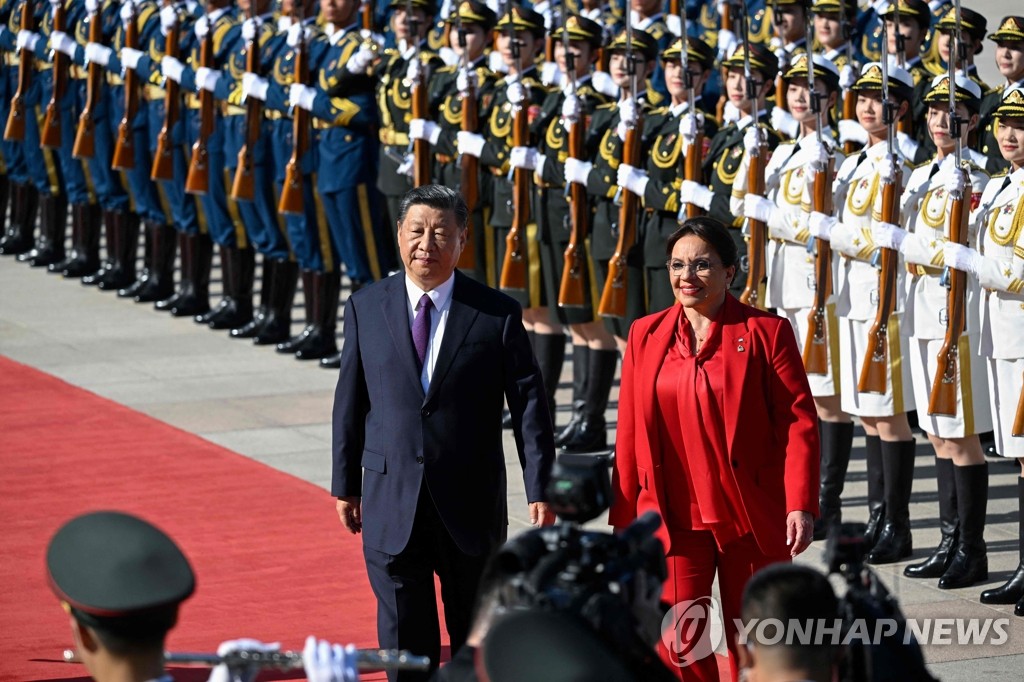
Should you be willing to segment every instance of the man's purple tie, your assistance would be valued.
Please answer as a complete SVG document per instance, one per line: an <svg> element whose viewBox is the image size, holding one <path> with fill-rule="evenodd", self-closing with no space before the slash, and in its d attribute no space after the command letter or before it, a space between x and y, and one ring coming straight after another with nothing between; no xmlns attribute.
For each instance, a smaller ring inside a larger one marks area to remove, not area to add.
<svg viewBox="0 0 1024 682"><path fill-rule="evenodd" d="M412 337L421 368L424 363L429 340L431 323L430 312L433 307L432 302L428 294L424 294L419 301L418 309L412 327Z"/></svg>

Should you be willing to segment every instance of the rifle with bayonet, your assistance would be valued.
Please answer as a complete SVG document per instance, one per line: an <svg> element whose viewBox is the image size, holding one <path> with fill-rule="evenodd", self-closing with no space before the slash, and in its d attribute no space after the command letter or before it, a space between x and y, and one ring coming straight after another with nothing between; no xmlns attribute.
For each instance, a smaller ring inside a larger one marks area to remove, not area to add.
<svg viewBox="0 0 1024 682"><path fill-rule="evenodd" d="M163 124L158 134L156 151L154 155L151 171L151 179L169 181L174 180L173 131L179 120L181 103L180 94L180 84L171 79L164 79L165 95L165 112ZM165 38L165 55L176 59L180 58L180 22L176 19L174 24L168 28ZM170 7L174 5L175 0L164 0L164 7Z"/></svg>
<svg viewBox="0 0 1024 682"><path fill-rule="evenodd" d="M747 192L762 197L765 192L765 151L757 118L758 110L758 90L761 84L754 79L750 61L749 16L749 9L745 1L742 4L742 21L744 48L744 73L746 94L750 107L752 120L750 124L756 132L757 143L748 152ZM765 308L764 294L766 275L766 251L767 227L764 222L748 216L746 220L746 230L748 254L748 274L746 284L739 300L743 303L761 309Z"/></svg>
<svg viewBox="0 0 1024 682"><path fill-rule="evenodd" d="M696 107L696 93L692 74L689 69L689 55L688 51L689 43L685 13L678 14L681 27L681 52L680 63L684 85L687 95L687 113L692 114L697 124L697 132L684 155L683 176L685 180L699 183L703 183L702 156L704 135ZM680 219L696 217L704 213L703 209L695 203L685 203L680 210Z"/></svg>
<svg viewBox="0 0 1024 682"><path fill-rule="evenodd" d="M60 104L66 93L69 74L70 58L65 54L55 50L52 55L53 59L52 77L53 81L51 97L47 105L43 125L40 131L40 146L44 148L60 148L62 139L62 130L60 116ZM53 31L65 32L67 27L66 3L62 1L53 6Z"/></svg>
<svg viewBox="0 0 1024 682"><path fill-rule="evenodd" d="M900 68L906 68L906 58L905 37L900 30L900 12L898 0L892 4L893 10L895 53L897 63ZM907 135L913 135L913 123L911 112L909 111L896 123L898 131ZM883 56L887 56L888 45L886 37L885 47L883 52Z"/></svg>
<svg viewBox="0 0 1024 682"><path fill-rule="evenodd" d="M234 176L231 191L232 198L236 200L253 201L255 197L255 150L259 143L262 132L263 116L263 104L257 97L246 98L245 141L238 154L236 172ZM248 18L255 26L253 38L246 42L246 71L258 75L260 71L259 27L257 23L257 0L250 0Z"/></svg>
<svg viewBox="0 0 1024 682"><path fill-rule="evenodd" d="M124 100L124 114L118 128L118 133L111 165L114 170L129 170L134 168L135 163L133 129L133 123L139 108L139 82L135 69L125 69L123 78ZM124 48L139 49L139 38L137 9L133 1L130 5L130 16L124 28L125 33Z"/></svg>
<svg viewBox="0 0 1024 682"><path fill-rule="evenodd" d="M586 289L589 282L586 247L589 215L586 187L574 182L566 182L565 191L568 201L570 231L568 244L564 252L564 262L557 304L564 308L583 308L586 304ZM568 158L586 160L584 145L586 115L582 110L577 120L566 120L562 123L568 130ZM567 97L577 97L578 72L575 56L571 51L567 20L568 12L563 5L562 18L562 32L563 52L570 91Z"/></svg>
<svg viewBox="0 0 1024 682"><path fill-rule="evenodd" d="M479 158L469 155L459 155L457 161L460 172L460 190L468 209L466 230L467 238L458 262L458 267L473 270L476 266L476 230L473 224L473 215L479 203ZM470 79L468 91L459 95L461 116L460 130L476 133L479 127L477 93ZM468 80L473 67L470 58L466 31L456 7L457 41L462 53L460 57L460 72L465 72Z"/></svg>
<svg viewBox="0 0 1024 682"><path fill-rule="evenodd" d="M846 11L846 3L854 0L842 0L839 16L841 31L846 43L846 53L849 67L855 70L854 51L852 37L852 29L850 25L849 16ZM856 108L857 96L852 87L843 92L842 113L842 119L856 121ZM845 154L850 155L856 150L857 144L852 141L845 141L844 146Z"/></svg>
<svg viewBox="0 0 1024 682"><path fill-rule="evenodd" d="M527 287L527 268L526 235L530 212L530 171L523 168L514 168L512 172L513 180L513 217L509 232L506 238L506 248L499 283L500 290L525 291ZM528 118L529 98L527 93L526 100L513 105L513 147L529 146L529 122ZM513 11L513 3L509 2L509 15L508 26L511 51L515 62L516 73L514 82L522 82L523 64L523 57L515 26Z"/></svg>
<svg viewBox="0 0 1024 682"><path fill-rule="evenodd" d="M427 120L431 119L428 107L427 94L427 87L421 53L419 33L420 21L414 17L412 0L406 0L406 16L409 35L409 39L415 46L414 55L410 58L411 62L419 62L418 76L408 85L410 89L411 107L412 118ZM413 157L413 187L419 187L431 183L431 161L432 157L429 141L424 139L409 140Z"/></svg>
<svg viewBox="0 0 1024 682"><path fill-rule="evenodd" d="M185 191L190 194L205 195L209 190L210 159L209 154L209 139L213 136L216 123L214 95L208 89L201 88L199 94L199 118L200 122L198 136L193 146L186 182ZM200 48L200 66L209 69L214 68L214 46L213 41L214 27L211 25L202 40Z"/></svg>
<svg viewBox="0 0 1024 682"><path fill-rule="evenodd" d="M277 210L283 214L302 214L304 210L302 159L309 146L310 126L309 112L293 103L291 110L293 118L293 147L291 156L286 165L285 177ZM304 30L294 50L294 82L308 86L309 77L308 58L308 44L307 46ZM293 8L293 21L301 26L303 19L302 2L295 2Z"/></svg>
<svg viewBox="0 0 1024 682"><path fill-rule="evenodd" d="M8 141L23 141L25 137L25 120L27 113L26 97L31 86L34 63L34 53L27 46L19 49L18 86L11 102L11 107L5 130L4 139ZM21 7L20 26L21 31L34 31L34 12L32 0L24 0Z"/></svg>
<svg viewBox="0 0 1024 682"><path fill-rule="evenodd" d="M95 157L95 112L102 95L103 68L99 63L91 62L87 67L86 90L86 101L78 123L72 154L75 159L89 159ZM102 44L102 22L99 8L94 13L90 13L88 17L89 25L89 41L98 44Z"/></svg>

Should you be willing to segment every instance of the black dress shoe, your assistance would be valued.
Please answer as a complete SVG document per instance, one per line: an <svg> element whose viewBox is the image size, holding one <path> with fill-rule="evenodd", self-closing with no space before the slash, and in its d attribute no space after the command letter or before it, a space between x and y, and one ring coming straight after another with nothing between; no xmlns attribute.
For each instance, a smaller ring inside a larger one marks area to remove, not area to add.
<svg viewBox="0 0 1024 682"><path fill-rule="evenodd" d="M986 581L988 577L988 569L987 554L970 552L962 546L957 550L949 567L938 582L939 589L957 589L971 586L977 583Z"/></svg>
<svg viewBox="0 0 1024 682"><path fill-rule="evenodd" d="M319 363L321 368L330 369L340 369L341 359L341 352L339 352L327 357L320 359Z"/></svg>
<svg viewBox="0 0 1024 682"><path fill-rule="evenodd" d="M1024 561L1022 561L1008 581L999 587L983 591L980 597L981 603L988 604L1010 604L1020 602L1024 597Z"/></svg>
<svg viewBox="0 0 1024 682"><path fill-rule="evenodd" d="M584 418L575 434L561 445L560 449L561 453L584 453L602 451L607 449L607 431L605 421L603 417L599 419L590 419Z"/></svg>

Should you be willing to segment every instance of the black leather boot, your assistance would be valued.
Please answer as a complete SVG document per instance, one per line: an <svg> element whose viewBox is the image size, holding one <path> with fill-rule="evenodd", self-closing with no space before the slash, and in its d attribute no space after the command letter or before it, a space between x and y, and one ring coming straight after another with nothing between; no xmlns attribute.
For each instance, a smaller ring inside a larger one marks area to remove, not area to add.
<svg viewBox="0 0 1024 682"><path fill-rule="evenodd" d="M298 360L317 360L337 353L336 328L340 288L340 271L325 273L316 273L314 282L313 313L316 322L306 339L294 354Z"/></svg>
<svg viewBox="0 0 1024 682"><path fill-rule="evenodd" d="M944 574L953 558L959 536L956 491L953 460L936 458L937 491L939 506L939 523L941 538L939 545L924 561L907 566L904 570L904 576L912 578L939 578Z"/></svg>
<svg viewBox="0 0 1024 682"><path fill-rule="evenodd" d="M232 328L229 332L229 337L238 339L255 337L266 321L269 312L270 302L272 296L273 276L275 265L278 261L264 256L262 262L259 305L254 310L253 316L247 323Z"/></svg>
<svg viewBox="0 0 1024 682"><path fill-rule="evenodd" d="M194 320L197 324L206 325L227 306L232 294L232 268L235 264L232 260L230 253L231 249L222 245L218 245L220 270L223 295L222 300L216 305L212 306L202 313L195 316Z"/></svg>
<svg viewBox="0 0 1024 682"><path fill-rule="evenodd" d="M174 291L173 277L177 238L175 229L167 224L155 222L146 222L147 244L150 249L150 263L147 274L135 292L134 301L141 303L149 303L163 300L172 295Z"/></svg>
<svg viewBox="0 0 1024 682"><path fill-rule="evenodd" d="M540 370L548 402L551 417L553 425L556 406L555 397L565 356L566 336L562 334L534 334L532 338L534 351Z"/></svg>
<svg viewBox="0 0 1024 682"><path fill-rule="evenodd" d="M583 418L583 414L586 403L586 391L590 351L589 346L572 344L572 415L569 422L556 433L554 441L556 447L560 447L574 436Z"/></svg>
<svg viewBox="0 0 1024 682"><path fill-rule="evenodd" d="M0 254L16 256L30 251L33 246L33 239L38 203L38 194L36 188L28 183L12 183L14 190L11 215L7 233L0 243Z"/></svg>
<svg viewBox="0 0 1024 682"><path fill-rule="evenodd" d="M149 223L147 222L139 229L143 239L143 257L142 268L137 271L134 281L125 287L119 288L117 292L118 297L123 298L130 298L134 299L150 279L153 265L153 255L155 247L154 240L155 236L149 229Z"/></svg>
<svg viewBox="0 0 1024 682"><path fill-rule="evenodd" d="M867 492L869 516L866 526L864 538L865 550L869 551L877 541L882 529L885 510L884 493L884 475L881 448L881 440L879 436L867 435L865 445Z"/></svg>
<svg viewBox="0 0 1024 682"><path fill-rule="evenodd" d="M227 280L226 295L215 311L209 318L207 323L212 329L219 330L240 327L253 321L253 293L255 262L254 249L229 247L222 250L222 264L226 260L229 264L226 269Z"/></svg>
<svg viewBox="0 0 1024 682"><path fill-rule="evenodd" d="M67 203L62 195L48 195L39 197L40 229L39 236L34 247L26 253L17 256L17 260L29 263L31 267L48 267L64 260L65 254L65 246L67 227Z"/></svg>
<svg viewBox="0 0 1024 682"><path fill-rule="evenodd" d="M9 224L8 219L8 212L10 192L10 185L8 177L5 173L0 173L0 244L7 235L7 228Z"/></svg>
<svg viewBox="0 0 1024 682"><path fill-rule="evenodd" d="M3 175L2 186L4 190L4 212L2 216L2 232L0 232L0 255L14 255L21 252L17 248L22 246L20 237L19 220L19 215L23 194L21 188L23 183L10 182L7 175ZM10 206L10 212L8 216L7 209L8 202ZM27 247L31 248L31 243L27 243Z"/></svg>
<svg viewBox="0 0 1024 682"><path fill-rule="evenodd" d="M841 523L841 495L843 491L851 453L854 426L852 422L831 422L819 421L820 447L821 456L819 501L820 517L814 523L813 540L824 540L830 527Z"/></svg>
<svg viewBox="0 0 1024 682"><path fill-rule="evenodd" d="M970 586L988 579L987 547L984 538L984 529L987 509L988 491L988 463L975 465L963 466L953 466L956 485L960 535L956 551L948 569L939 580L938 585L939 589L955 589Z"/></svg>
<svg viewBox="0 0 1024 682"><path fill-rule="evenodd" d="M67 278L80 278L96 271L99 267L100 210L98 204L74 204L72 208L72 250L64 260L49 266L48 271L58 273Z"/></svg>
<svg viewBox="0 0 1024 682"><path fill-rule="evenodd" d="M181 260L179 282L178 287L169 296L155 302L154 309L161 312L168 312L172 309L186 289L191 290L191 286L188 280L188 274L191 268L190 259L190 253L188 247L189 235L183 232L177 232L176 239Z"/></svg>
<svg viewBox="0 0 1024 682"><path fill-rule="evenodd" d="M618 350L598 350L590 349L589 357L585 403L582 420L575 434L561 446L561 453L572 453L595 452L606 450L608 446L605 414L608 404L610 392L618 362Z"/></svg>
<svg viewBox="0 0 1024 682"><path fill-rule="evenodd" d="M866 559L868 563L878 565L898 562L912 555L912 541L909 514L909 505L912 488L916 443L911 441L881 442L884 473L885 499L885 521L877 542L868 554Z"/></svg>
<svg viewBox="0 0 1024 682"><path fill-rule="evenodd" d="M298 266L294 261L285 259L274 261L268 261L272 264L272 278L269 284L270 294L267 313L262 325L253 339L255 345L271 345L283 342L290 338L292 319L292 308L296 291L298 276Z"/></svg>
<svg viewBox="0 0 1024 682"><path fill-rule="evenodd" d="M174 317L193 317L209 310L209 288L212 259L212 243L207 233L186 234L183 253L183 262L182 285L179 289L177 298L169 309ZM187 270L184 266L187 261Z"/></svg>
<svg viewBox="0 0 1024 682"><path fill-rule="evenodd" d="M981 603L990 604L1008 604L1020 602L1016 605L1020 608L1024 595L1024 479L1018 477L1017 481L1018 489L1018 535L1019 566L1007 582L998 587L984 591L980 597Z"/></svg>
<svg viewBox="0 0 1024 682"><path fill-rule="evenodd" d="M139 216L132 212L116 212L114 223L113 267L98 281L97 286L102 290L111 290L115 291L127 288L136 281L139 228ZM108 251L111 249L108 243Z"/></svg>
<svg viewBox="0 0 1024 682"><path fill-rule="evenodd" d="M313 306L315 282L319 273L311 270L303 270L301 274L304 304L305 326L298 334L276 345L276 352L294 354L308 338L315 325Z"/></svg>
<svg viewBox="0 0 1024 682"><path fill-rule="evenodd" d="M80 280L83 285L88 286L97 285L103 279L109 276L109 272L113 269L115 260L114 255L115 251L114 247L116 232L115 228L117 211L104 210L102 216L103 229L105 246L105 258L94 272L83 275Z"/></svg>

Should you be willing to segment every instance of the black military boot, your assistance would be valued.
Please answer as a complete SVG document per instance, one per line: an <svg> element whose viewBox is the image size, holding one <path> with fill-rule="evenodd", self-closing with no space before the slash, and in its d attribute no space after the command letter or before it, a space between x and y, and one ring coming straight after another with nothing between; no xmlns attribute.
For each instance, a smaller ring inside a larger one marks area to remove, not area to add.
<svg viewBox="0 0 1024 682"><path fill-rule="evenodd" d="M867 562L875 565L893 563L909 557L912 553L912 541L909 514L909 505L912 488L916 445L915 440L891 442L883 441L881 445L884 471L885 505L885 521L877 542L866 557Z"/></svg>
<svg viewBox="0 0 1024 682"><path fill-rule="evenodd" d="M8 223L8 213L10 186L7 174L0 173L0 243L2 243L4 237L6 236Z"/></svg>
<svg viewBox="0 0 1024 682"><path fill-rule="evenodd" d="M591 349L589 355L587 389L583 418L573 437L564 442L561 447L561 453L572 453L595 452L607 449L607 432L605 415L618 361L618 350L599 350Z"/></svg>
<svg viewBox="0 0 1024 682"><path fill-rule="evenodd" d="M336 332L337 315L340 290L340 272L315 273L313 304L314 327L300 347L295 351L295 357L300 360L317 360L337 353Z"/></svg>
<svg viewBox="0 0 1024 682"><path fill-rule="evenodd" d="M851 453L854 427L853 422L833 422L819 421L820 447L821 463L820 467L819 518L814 522L813 540L825 540L830 527L841 523L841 495L843 491Z"/></svg>
<svg viewBox="0 0 1024 682"><path fill-rule="evenodd" d="M965 587L987 580L988 574L987 547L984 538L984 529L987 509L988 491L988 464L986 462L978 465L954 466L954 475L956 485L960 535L956 551L948 569L939 580L938 585L939 589L953 589Z"/></svg>
<svg viewBox="0 0 1024 682"><path fill-rule="evenodd" d="M102 216L103 229L105 245L105 257L98 267L94 272L83 275L80 280L83 285L88 286L98 285L101 280L109 276L109 272L114 268L114 246L116 239L116 221L117 211L104 210Z"/></svg>
<svg viewBox="0 0 1024 682"><path fill-rule="evenodd" d="M262 325L253 339L255 345L271 345L283 342L290 338L292 319L292 308L296 291L298 276L298 267L296 263L286 258L281 260L272 260L272 278L269 283L270 293L267 313Z"/></svg>
<svg viewBox="0 0 1024 682"><path fill-rule="evenodd" d="M29 263L31 267L46 267L63 261L65 254L65 248L67 220L67 201L60 195L48 195L39 197L40 229L39 236L34 247L27 252L17 256L17 260Z"/></svg>
<svg viewBox="0 0 1024 682"><path fill-rule="evenodd" d="M955 552L959 536L956 489L952 459L935 458L939 511L939 525L941 533L940 543L932 553L924 561L909 565L904 570L904 576L912 578L940 578L948 568Z"/></svg>
<svg viewBox="0 0 1024 682"><path fill-rule="evenodd" d="M556 411L555 393L558 387L561 372L565 356L566 336L562 334L541 334L537 333L532 336L534 352L539 366L542 379L544 385L550 413L553 425Z"/></svg>
<svg viewBox="0 0 1024 682"><path fill-rule="evenodd" d="M13 249L20 233L17 228L18 224L17 216L20 210L20 204L21 194L20 190L21 184L10 181L5 173L0 178L0 199L2 199L2 213L0 213L0 255L14 255ZM8 204L10 211L8 216Z"/></svg>
<svg viewBox="0 0 1024 682"><path fill-rule="evenodd" d="M75 204L71 206L72 220L72 250L64 260L49 266L48 271L54 273L58 273L67 278L80 278L96 271L99 267L99 240L100 224L99 207L95 204Z"/></svg>
<svg viewBox="0 0 1024 682"><path fill-rule="evenodd" d="M127 288L136 281L138 245L139 233L139 216L133 212L115 212L114 231L113 268L96 283L99 289L116 291ZM108 243L108 251L111 249Z"/></svg>
<svg viewBox="0 0 1024 682"><path fill-rule="evenodd" d="M229 332L229 336L236 339L251 338L255 337L264 324L269 313L270 301L272 297L272 290L275 264L279 261L264 256L262 262L259 304L254 310L252 318L244 324L232 328Z"/></svg>
<svg viewBox="0 0 1024 682"><path fill-rule="evenodd" d="M183 253L183 262L182 285L174 302L169 309L173 317L193 317L209 310L209 288L212 259L212 243L208 234L198 233L186 235Z"/></svg>
<svg viewBox="0 0 1024 682"><path fill-rule="evenodd" d="M882 529L885 512L885 502L884 473L882 460L881 441L879 436L867 435L865 445L867 492L869 516L866 526L864 538L865 551L870 551L877 541Z"/></svg>
<svg viewBox="0 0 1024 682"><path fill-rule="evenodd" d="M189 235L183 232L177 232L176 239L180 256L180 271L178 287L168 296L155 302L154 306L155 310L162 312L169 312L174 306L187 287L190 291L190 285L187 278L191 267L189 259L190 255L188 247Z"/></svg>
<svg viewBox="0 0 1024 682"><path fill-rule="evenodd" d="M10 222L4 239L0 241L0 254L7 255L21 255L31 250L33 246L33 239L38 203L38 193L35 187L29 183L13 183L14 192Z"/></svg>
<svg viewBox="0 0 1024 682"><path fill-rule="evenodd" d="M572 351L572 383L573 388L572 399L572 415L570 421L561 429L556 431L554 442L558 448L574 436L583 418L583 414L586 403L586 391L590 350L589 346L573 344Z"/></svg>
<svg viewBox="0 0 1024 682"><path fill-rule="evenodd" d="M229 247L222 250L222 264L226 259L229 264L226 270L227 278L226 295L215 311L209 318L207 322L212 329L219 330L240 327L253 321L253 293L255 262L253 249Z"/></svg>
<svg viewBox="0 0 1024 682"><path fill-rule="evenodd" d="M318 273L311 270L303 270L301 274L304 302L305 327L297 335L277 344L276 351L280 353L294 354L309 337L316 323L313 310L314 286Z"/></svg>
<svg viewBox="0 0 1024 682"><path fill-rule="evenodd" d="M149 228L150 223L146 221L140 228L140 232L143 238L143 260L141 269L137 271L135 278L128 286L118 289L117 294L119 298L130 298L134 299L150 279L153 266L154 251L156 247L155 240L157 236Z"/></svg>
<svg viewBox="0 0 1024 682"><path fill-rule="evenodd" d="M151 249L148 275L137 290L134 297L135 302L148 303L164 300L173 294L174 290L173 277L177 238L176 231L172 226L158 222L147 222L146 229L148 237L147 242Z"/></svg>
<svg viewBox="0 0 1024 682"><path fill-rule="evenodd" d="M1018 477L1017 481L1018 487L1018 537L1019 566L1008 581L999 587L987 590L981 594L980 601L986 604L1010 604L1024 601L1024 479ZM1022 605L1018 603L1018 607ZM1024 615L1020 613L1016 615Z"/></svg>

